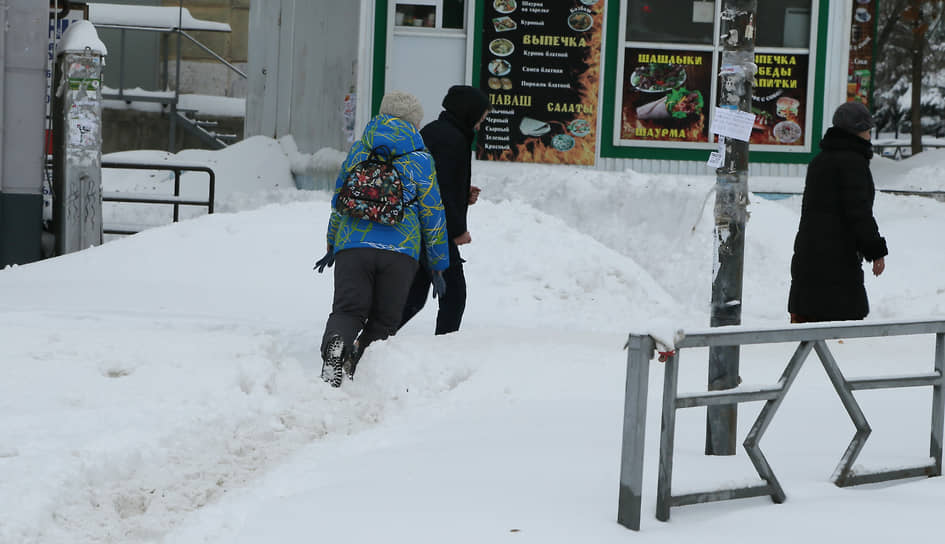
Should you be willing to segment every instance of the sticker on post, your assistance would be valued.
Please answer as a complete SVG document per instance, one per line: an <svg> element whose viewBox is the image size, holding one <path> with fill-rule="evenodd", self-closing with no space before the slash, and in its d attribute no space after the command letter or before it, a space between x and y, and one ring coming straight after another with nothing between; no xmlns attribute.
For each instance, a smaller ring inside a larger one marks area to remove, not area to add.
<svg viewBox="0 0 945 544"><path fill-rule="evenodd" d="M719 136L718 151L711 152L707 165L713 168L720 168L724 164L726 155L725 137Z"/></svg>
<svg viewBox="0 0 945 544"><path fill-rule="evenodd" d="M711 133L738 140L748 142L750 138L753 125L756 117L753 113L717 107L716 106L710 129Z"/></svg>

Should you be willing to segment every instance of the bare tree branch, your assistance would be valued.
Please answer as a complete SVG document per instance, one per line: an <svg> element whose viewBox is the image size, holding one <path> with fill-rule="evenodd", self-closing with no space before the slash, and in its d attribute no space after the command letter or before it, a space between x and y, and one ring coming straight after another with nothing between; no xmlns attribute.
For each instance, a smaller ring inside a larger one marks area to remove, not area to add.
<svg viewBox="0 0 945 544"><path fill-rule="evenodd" d="M878 51L881 55L884 48L897 26L901 18L901 14L905 9L910 0L896 0L892 8L889 12L889 16L886 21L881 30L877 42Z"/></svg>

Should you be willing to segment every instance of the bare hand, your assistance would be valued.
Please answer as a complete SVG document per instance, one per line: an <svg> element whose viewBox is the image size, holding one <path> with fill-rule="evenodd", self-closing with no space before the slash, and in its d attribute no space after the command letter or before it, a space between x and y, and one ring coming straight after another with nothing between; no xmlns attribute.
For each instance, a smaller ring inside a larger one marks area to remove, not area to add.
<svg viewBox="0 0 945 544"><path fill-rule="evenodd" d="M454 242L457 246L466 244L471 243L471 237L468 231L453 239Z"/></svg>
<svg viewBox="0 0 945 544"><path fill-rule="evenodd" d="M872 269L874 276L880 276L883 272L885 268L885 264L883 256L873 261L872 265Z"/></svg>
<svg viewBox="0 0 945 544"><path fill-rule="evenodd" d="M482 190L476 186L471 186L470 189L469 198L468 203L471 205L476 203L478 199L479 194Z"/></svg>

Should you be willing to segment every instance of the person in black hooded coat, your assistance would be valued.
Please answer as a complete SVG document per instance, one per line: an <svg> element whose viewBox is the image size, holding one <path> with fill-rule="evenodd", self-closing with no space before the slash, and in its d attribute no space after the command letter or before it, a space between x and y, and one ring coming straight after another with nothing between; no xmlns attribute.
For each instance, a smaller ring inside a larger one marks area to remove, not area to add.
<svg viewBox="0 0 945 544"><path fill-rule="evenodd" d="M788 305L792 322L859 320L867 316L869 308L862 267L863 258L871 262L874 275L879 276L885 268L885 257L888 253L885 239L881 236L872 212L875 189L869 166L872 155L870 131L874 125L869 112L863 104L851 102L841 105L835 112L832 127L827 130L820 144L822 150L809 164L805 184L799 228L795 241L791 270L792 280Z"/></svg>
<svg viewBox="0 0 945 544"><path fill-rule="evenodd" d="M436 323L435 334L445 334L459 330L466 303L466 282L458 246L472 242L467 226L467 216L468 206L476 202L480 189L471 184L472 143L479 126L490 110L488 96L481 90L470 86L458 85L449 89L442 103L444 109L436 120L426 125L421 131L421 135L434 160L438 185L445 210L449 243L450 267L442 274L445 285L445 294L439 297L439 307ZM401 322L401 328L423 308L429 292L431 277L428 271L421 269L416 274L405 305Z"/></svg>

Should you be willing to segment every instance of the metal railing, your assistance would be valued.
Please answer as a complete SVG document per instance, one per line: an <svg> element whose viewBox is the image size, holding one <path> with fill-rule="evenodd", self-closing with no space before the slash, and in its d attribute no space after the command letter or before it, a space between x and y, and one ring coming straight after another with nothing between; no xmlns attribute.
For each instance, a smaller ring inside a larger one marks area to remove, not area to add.
<svg viewBox="0 0 945 544"><path fill-rule="evenodd" d="M129 103L133 101L158 102L169 106L169 124L168 151L176 152L176 128L178 121L184 121L183 127L216 150L227 146L227 141L235 139L235 135L212 133L199 126L198 122L188 117L178 107L180 100L180 80L182 37L186 38L196 46L243 79L249 79L246 73L188 33L183 29L183 0L179 0L177 25L166 27L135 26L99 23L95 27L100 28L118 29L120 33L119 88L117 93L103 93L103 99L123 100ZM176 53L176 71L175 82L172 96L153 94L149 96L132 95L124 93L125 41L127 30L154 32L160 32L162 37L162 88L167 88L170 82L168 45L168 35L177 34ZM206 31L216 31L218 30L202 29Z"/></svg>
<svg viewBox="0 0 945 544"><path fill-rule="evenodd" d="M945 372L945 321L914 321L847 324L800 325L789 328L754 330L743 327L725 327L679 334L673 352L666 352L660 445L656 519L668 522L671 507L749 497L768 496L776 503L785 501L785 493L759 446L761 439L811 351L815 351L841 401L857 430L831 477L836 486L843 487L920 476L940 476L942 472L943 428L945 424L945 398L943 394L943 376ZM717 489L681 495L672 495L673 460L676 410L701 406L732 404L752 401L766 401L743 444L764 485ZM931 462L920 466L873 472L855 471L852 467L872 430L852 393L856 390L898 388L916 386L932 386L932 406L930 450ZM684 348L719 346L735 346L794 342L798 345L777 383L769 386L681 394L677 391L680 351ZM631 334L628 340L628 359L617 523L638 531L640 526L649 362L656 348L656 342L651 336ZM915 335L935 334L934 366L932 372L919 374L846 379L824 340Z"/></svg>
<svg viewBox="0 0 945 544"><path fill-rule="evenodd" d="M907 143L875 141L872 143L875 154L898 161L912 156L912 143ZM933 149L941 149L945 148L945 143L922 142L922 150Z"/></svg>
<svg viewBox="0 0 945 544"><path fill-rule="evenodd" d="M897 196L917 196L931 198L940 202L945 202L945 191L937 190L880 189L876 189L877 193L889 194ZM772 196L779 197L802 196L803 191L782 191L776 190L772 191L766 190L751 191L763 198Z"/></svg>
<svg viewBox="0 0 945 544"><path fill-rule="evenodd" d="M146 203L151 204L166 204L173 205L173 222L179 222L179 209L181 205L206 206L209 214L214 212L215 184L215 173L212 168L202 165L118 162L114 161L103 161L102 169L124 169L174 171L174 195L151 193L102 192L102 202ZM181 172L203 172L209 175L208 194L207 199L196 199L181 197ZM104 234L134 234L142 230L135 228L106 227L102 229Z"/></svg>

